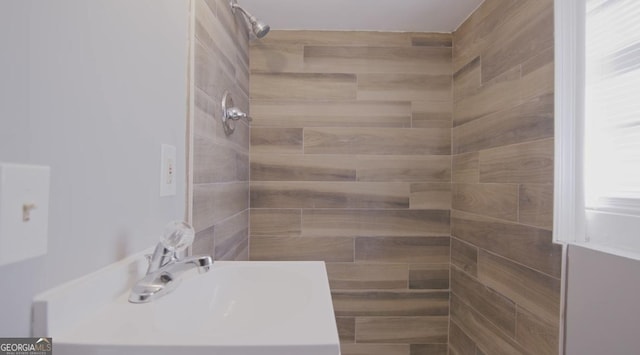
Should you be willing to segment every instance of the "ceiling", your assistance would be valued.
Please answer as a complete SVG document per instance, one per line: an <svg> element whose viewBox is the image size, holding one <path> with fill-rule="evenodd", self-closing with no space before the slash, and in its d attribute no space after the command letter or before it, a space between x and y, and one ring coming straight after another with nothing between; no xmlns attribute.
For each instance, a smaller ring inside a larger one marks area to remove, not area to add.
<svg viewBox="0 0 640 355"><path fill-rule="evenodd" d="M271 25L272 30L359 30L382 31L435 32L453 32L484 0L238 0L239 4L255 16Z"/></svg>

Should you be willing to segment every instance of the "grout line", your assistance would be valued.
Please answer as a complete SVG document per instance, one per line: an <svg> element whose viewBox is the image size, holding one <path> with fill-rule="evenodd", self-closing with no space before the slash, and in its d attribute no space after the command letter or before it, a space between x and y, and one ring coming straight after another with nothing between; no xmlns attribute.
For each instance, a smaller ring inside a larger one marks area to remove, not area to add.
<svg viewBox="0 0 640 355"><path fill-rule="evenodd" d="M484 287L491 290L492 291L499 294L505 298L508 299L515 304L515 301L499 292L491 287L484 284L478 277L473 275L461 268L456 265L452 265L452 268L454 268L460 272L464 273L466 276L481 284Z"/></svg>
<svg viewBox="0 0 640 355"><path fill-rule="evenodd" d="M507 338L515 341L515 334L514 337L513 337L505 332L502 328L492 321L484 314L478 310L478 309L467 302L460 296L458 295L454 292L452 292L460 302L464 304L467 307L471 309L481 317L485 319L489 324L493 325L498 332L502 334ZM500 293L497 293L504 297L510 300L509 298L505 296ZM514 335L515 333L515 322L514 324ZM517 304L513 301L514 305L516 305Z"/></svg>
<svg viewBox="0 0 640 355"><path fill-rule="evenodd" d="M452 35L452 54L451 63L452 67L451 69L452 73L451 80L451 103L450 142L450 177L449 181L450 193L449 220L449 289L448 312L447 343L447 354L450 354L451 334L451 302L453 293L452 284L452 270L453 234L453 215L452 215L454 199L454 174L455 176L454 167L454 124L455 116L454 118L455 106L455 82L453 74L453 54L454 40Z"/></svg>
<svg viewBox="0 0 640 355"><path fill-rule="evenodd" d="M545 228L528 225L527 225L523 223L520 223L516 221L508 220L489 216L477 213L465 211L464 210L454 209L453 211L461 213L479 217L485 219L496 222L500 222L509 224L524 225L522 226L533 227L539 229L543 229ZM485 183L480 183L483 184Z"/></svg>
<svg viewBox="0 0 640 355"><path fill-rule="evenodd" d="M479 253L481 249L486 252L506 260L520 266L557 280L561 280L561 278L558 278L546 272L542 271L530 266L524 264L519 261L513 259L500 254L494 251L484 248L460 238L453 235L454 238L464 242L477 248L478 250L477 261L479 258Z"/></svg>
<svg viewBox="0 0 640 355"><path fill-rule="evenodd" d="M510 147L529 144L535 143L539 143L547 140L551 141L555 139L554 135L549 137L544 137L529 141L519 142L508 144L503 145L495 147L491 147L478 150L477 152L479 153L485 151L495 150L498 149L502 149L506 147ZM547 183L540 183L543 184L550 184L553 182L549 182ZM536 183L534 182L529 182L532 183Z"/></svg>
<svg viewBox="0 0 640 355"><path fill-rule="evenodd" d="M514 335L513 339L516 341L517 341L518 335L517 331L518 327L517 328L518 322L518 310L519 306L518 304L514 302L515 306L515 314L514 331Z"/></svg>
<svg viewBox="0 0 640 355"><path fill-rule="evenodd" d="M407 263L405 264L406 268L406 276L407 274L406 288L407 290L411 290L410 285L410 274L411 268L409 263Z"/></svg>
<svg viewBox="0 0 640 355"><path fill-rule="evenodd" d="M299 229L300 231L299 236L303 236L304 235L303 224L303 217L304 209L293 209L299 211Z"/></svg>
<svg viewBox="0 0 640 355"><path fill-rule="evenodd" d="M533 271L544 276L546 276L555 280L560 281L563 279L559 278L558 278L545 272L536 269L521 263L518 261L511 259L492 251L482 248L478 247L478 253L481 249L485 252L492 255L508 261L512 263L527 269L531 271Z"/></svg>
<svg viewBox="0 0 640 355"><path fill-rule="evenodd" d="M352 259L352 263L356 263L356 240L357 236L354 236L350 237L352 240L352 247L353 252Z"/></svg>
<svg viewBox="0 0 640 355"><path fill-rule="evenodd" d="M516 184L516 220L519 224L520 222L520 189L522 185L523 184Z"/></svg>
<svg viewBox="0 0 640 355"><path fill-rule="evenodd" d="M553 230L544 227L515 221L503 219L498 218L472 212L470 212L462 210L455 209L451 211L453 212L457 212L479 217L485 219L487 219L491 221L504 223L509 224L514 224L537 229L551 232Z"/></svg>

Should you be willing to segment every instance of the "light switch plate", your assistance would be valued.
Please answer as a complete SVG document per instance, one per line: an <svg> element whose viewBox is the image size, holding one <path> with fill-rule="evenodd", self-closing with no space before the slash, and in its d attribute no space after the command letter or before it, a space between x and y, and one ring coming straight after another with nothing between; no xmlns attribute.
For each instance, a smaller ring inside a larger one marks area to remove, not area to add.
<svg viewBox="0 0 640 355"><path fill-rule="evenodd" d="M50 173L50 167L0 163L0 265L8 264L43 255L47 252L47 245Z"/></svg>
<svg viewBox="0 0 640 355"><path fill-rule="evenodd" d="M171 145L163 144L161 147L161 157L160 196L172 196L176 195L176 147Z"/></svg>

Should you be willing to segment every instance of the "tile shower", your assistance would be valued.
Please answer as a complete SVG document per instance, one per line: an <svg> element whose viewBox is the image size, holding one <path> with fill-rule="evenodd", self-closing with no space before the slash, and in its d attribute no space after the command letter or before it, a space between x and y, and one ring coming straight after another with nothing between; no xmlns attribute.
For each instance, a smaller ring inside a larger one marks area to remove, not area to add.
<svg viewBox="0 0 640 355"><path fill-rule="evenodd" d="M560 248L551 242L553 136L553 1L486 0L454 34L355 32L273 31L265 39L248 44L246 30L235 22L225 0L196 0L196 75L194 136L194 224L198 230L197 251L213 253L216 259L257 260L326 260L344 354L482 354L557 354L560 275ZM232 91L236 104L253 115L252 129L242 126L228 138L217 120L223 90Z"/></svg>
<svg viewBox="0 0 640 355"><path fill-rule="evenodd" d="M277 32L251 46L251 111L254 117L251 134L251 260L326 260L344 353L388 354L413 346L413 352L446 353L448 320L451 183L452 50L450 34L369 33L365 32Z"/></svg>
<svg viewBox="0 0 640 355"><path fill-rule="evenodd" d="M215 260L248 260L249 201L249 126L240 120L233 135L227 136L220 121L221 105L223 95L226 89L232 94L236 105L246 112L249 107L249 57L248 32L241 22L235 20L226 0L195 0L195 30L194 57L195 67L193 129L191 136L193 140L193 224L197 234L193 252L212 254Z"/></svg>
<svg viewBox="0 0 640 355"><path fill-rule="evenodd" d="M488 354L558 354L560 297L561 247L552 243L553 169L553 96L554 74L553 31L553 1L497 1L486 1L454 34L453 64L454 86L452 199L451 316L449 343L453 354L469 354L476 350Z"/></svg>

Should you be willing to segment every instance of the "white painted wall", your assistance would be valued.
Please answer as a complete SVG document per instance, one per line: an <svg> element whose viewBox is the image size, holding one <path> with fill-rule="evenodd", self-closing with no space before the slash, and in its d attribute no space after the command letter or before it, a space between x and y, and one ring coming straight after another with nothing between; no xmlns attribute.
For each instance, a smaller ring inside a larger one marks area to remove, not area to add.
<svg viewBox="0 0 640 355"><path fill-rule="evenodd" d="M566 328L566 355L595 355L608 354L631 355L640 353L640 340L638 326L640 315L640 261L574 245L569 245L567 259L568 282L567 287Z"/></svg>
<svg viewBox="0 0 640 355"><path fill-rule="evenodd" d="M481 4L483 0L364 0L240 0L239 4L255 16L271 25L271 29L282 30L359 30L382 31L454 32Z"/></svg>
<svg viewBox="0 0 640 355"><path fill-rule="evenodd" d="M187 103L187 74L188 0L59 0L53 1L1 0L0 8L0 161L50 165L52 170L48 255L0 268L0 278L3 282L0 298L0 337L29 335L30 300L35 293L96 270L125 256L155 244L166 221L185 218L185 146ZM162 143L175 145L178 150L177 196L159 198L160 148Z"/></svg>

